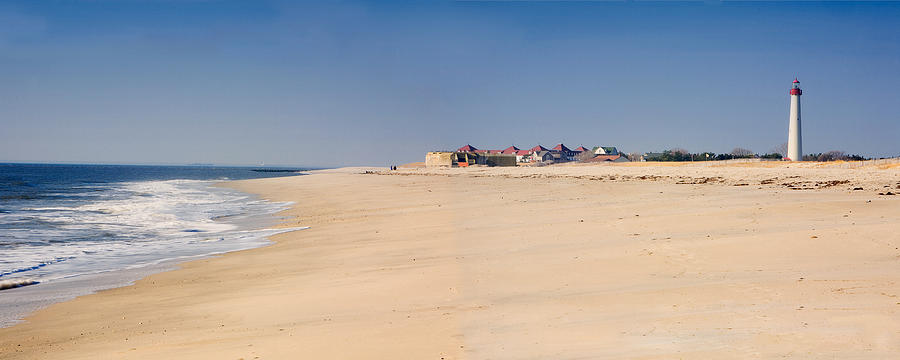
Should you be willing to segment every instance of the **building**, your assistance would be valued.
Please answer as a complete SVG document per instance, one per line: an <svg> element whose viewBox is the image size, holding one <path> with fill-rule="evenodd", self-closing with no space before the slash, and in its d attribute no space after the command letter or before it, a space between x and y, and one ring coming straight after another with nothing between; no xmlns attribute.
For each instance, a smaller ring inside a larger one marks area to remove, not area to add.
<svg viewBox="0 0 900 360"><path fill-rule="evenodd" d="M597 155L618 155L619 153L616 147L595 147L594 149L593 147L593 152Z"/></svg>
<svg viewBox="0 0 900 360"><path fill-rule="evenodd" d="M536 162L545 163L554 162L554 156L552 152L548 150L541 151L536 151L531 154L531 161Z"/></svg>
<svg viewBox="0 0 900 360"><path fill-rule="evenodd" d="M425 161L426 167L452 167L455 163L455 153L451 152L427 152Z"/></svg>
<svg viewBox="0 0 900 360"><path fill-rule="evenodd" d="M517 150L515 154L518 163L522 163L531 162L531 152L527 150Z"/></svg>
<svg viewBox="0 0 900 360"><path fill-rule="evenodd" d="M478 155L473 152L428 152L426 155L426 162L425 160L426 167L465 167L476 164Z"/></svg>
<svg viewBox="0 0 900 360"><path fill-rule="evenodd" d="M489 153L487 154L479 154L476 159L476 163L480 165L495 166L517 166L517 157L513 154L509 154Z"/></svg>
<svg viewBox="0 0 900 360"><path fill-rule="evenodd" d="M576 161L576 156L580 153L578 152L570 149L563 144L561 143L552 148L553 151L556 151L564 155L566 161Z"/></svg>
<svg viewBox="0 0 900 360"><path fill-rule="evenodd" d="M457 149L457 152L474 152L478 151L478 149L468 144L464 146Z"/></svg>
<svg viewBox="0 0 900 360"><path fill-rule="evenodd" d="M473 165L500 166L516 166L517 162L517 158L515 154L501 154L499 150L479 150L469 145L459 149L474 149L471 151L449 151L427 152L425 162L426 167L467 167Z"/></svg>
<svg viewBox="0 0 900 360"><path fill-rule="evenodd" d="M795 78L792 84L792 87L789 92L791 100L790 101L789 126L788 147L786 157L787 160L796 161L802 161L802 144L801 127L800 104L800 96L802 95L802 91L799 86L799 81Z"/></svg>
<svg viewBox="0 0 900 360"><path fill-rule="evenodd" d="M461 167L472 165L505 166L511 166L521 163L560 163L579 160L581 154L586 152L604 155L620 155L615 147L595 147L591 149L581 146L573 150L560 143L551 149L538 145L525 151L513 145L501 150L487 150L479 149L469 144L464 145L455 151L431 152L426 156L426 166ZM609 161L628 160L622 156L622 160L615 158Z"/></svg>

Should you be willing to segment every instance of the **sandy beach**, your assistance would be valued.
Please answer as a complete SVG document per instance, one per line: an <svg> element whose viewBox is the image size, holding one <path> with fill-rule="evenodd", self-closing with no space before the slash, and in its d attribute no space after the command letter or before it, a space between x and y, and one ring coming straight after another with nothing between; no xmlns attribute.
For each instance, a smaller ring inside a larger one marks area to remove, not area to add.
<svg viewBox="0 0 900 360"><path fill-rule="evenodd" d="M318 171L305 176L234 181L224 185L275 200L295 202L280 226L311 228L273 236L274 245L181 264L179 269L146 277L131 286L103 291L39 310L20 324L0 330L0 359L729 359L888 359L900 354L900 195L900 172L895 164L732 163L698 164L610 164L504 168L382 170L357 168Z"/></svg>

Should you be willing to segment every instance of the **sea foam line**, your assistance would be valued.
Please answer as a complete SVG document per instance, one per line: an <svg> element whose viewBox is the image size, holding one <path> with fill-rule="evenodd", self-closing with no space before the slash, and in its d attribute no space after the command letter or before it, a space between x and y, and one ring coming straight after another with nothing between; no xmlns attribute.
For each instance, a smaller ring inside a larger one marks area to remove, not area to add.
<svg viewBox="0 0 900 360"><path fill-rule="evenodd" d="M0 281L0 290L4 290L9 289L25 286L37 284L38 282L33 280L27 279L16 279L14 280L4 280Z"/></svg>

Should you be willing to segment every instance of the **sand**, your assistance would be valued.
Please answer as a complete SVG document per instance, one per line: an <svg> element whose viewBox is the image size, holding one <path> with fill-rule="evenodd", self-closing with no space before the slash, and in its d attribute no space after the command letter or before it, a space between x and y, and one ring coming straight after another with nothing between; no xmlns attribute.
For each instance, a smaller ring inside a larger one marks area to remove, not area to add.
<svg viewBox="0 0 900 360"><path fill-rule="evenodd" d="M307 226L311 229L273 236L275 245L182 264L181 269L150 276L131 286L96 293L38 311L21 324L0 330L0 359L565 359L732 359L736 358L885 359L900 353L900 198L877 193L900 192L900 168L881 165L848 168L810 164L734 164L665 166L650 164L451 169L345 169L315 172L307 176L230 182L230 186L280 201L296 201L282 226Z"/></svg>

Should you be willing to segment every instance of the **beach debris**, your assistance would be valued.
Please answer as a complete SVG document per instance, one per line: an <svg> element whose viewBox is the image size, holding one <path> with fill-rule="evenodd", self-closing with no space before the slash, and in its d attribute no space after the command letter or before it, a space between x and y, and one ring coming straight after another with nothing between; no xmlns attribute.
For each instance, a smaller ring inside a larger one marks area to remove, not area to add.
<svg viewBox="0 0 900 360"><path fill-rule="evenodd" d="M880 193L877 194L879 195L890 196L895 195L896 195L896 194L889 191L888 192Z"/></svg>
<svg viewBox="0 0 900 360"><path fill-rule="evenodd" d="M862 187L856 187L851 190L855 190L854 191L864 190Z"/></svg>

